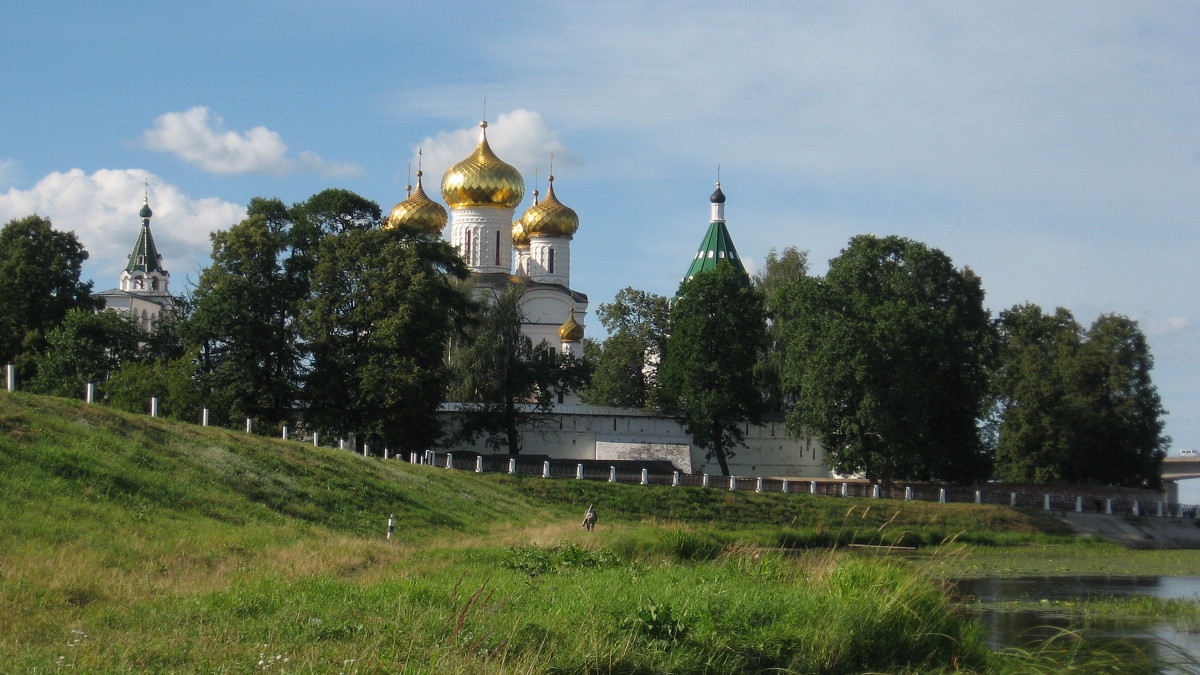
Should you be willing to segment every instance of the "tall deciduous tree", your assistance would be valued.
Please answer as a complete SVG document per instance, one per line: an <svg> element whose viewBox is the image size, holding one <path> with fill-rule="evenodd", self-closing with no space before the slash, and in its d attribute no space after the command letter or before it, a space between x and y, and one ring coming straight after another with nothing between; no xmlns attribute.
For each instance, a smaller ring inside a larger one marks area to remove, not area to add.
<svg viewBox="0 0 1200 675"><path fill-rule="evenodd" d="M746 274L722 261L715 269L698 274L681 285L670 316L670 334L660 372L664 400L668 409L681 420L697 446L706 450L708 458L716 458L723 474L729 475L728 458L734 455L734 447L744 442L740 424L759 421L762 410L762 392L753 372L765 337L763 299Z"/></svg>
<svg viewBox="0 0 1200 675"><path fill-rule="evenodd" d="M644 408L658 408L658 384L657 368L665 351L670 311L669 302L665 297L626 287L617 293L612 303L605 303L598 306L597 315L601 323L609 332L609 337L602 343L595 357L591 381L582 398L586 403L597 405Z"/></svg>
<svg viewBox="0 0 1200 675"><path fill-rule="evenodd" d="M788 431L799 437L813 431L821 437L831 469L843 474L864 474L869 480L887 483L897 479L936 479L966 481L986 478L991 468L978 429L988 390L987 370L995 342L980 280L970 269L956 269L944 253L903 237L856 236L831 264L825 278L805 278L793 283L780 298L788 345L784 384L797 396L797 405L788 416Z"/></svg>
<svg viewBox="0 0 1200 675"><path fill-rule="evenodd" d="M808 254L793 247L786 247L781 254L772 248L768 253L762 273L754 276L754 284L764 296L767 324L767 337L756 370L756 376L763 387L765 409L773 411L786 411L792 402L786 394L783 385L783 372L787 349L787 340L782 321L778 317L781 312L781 304L785 302L782 296L783 290L805 278L808 271Z"/></svg>
<svg viewBox="0 0 1200 675"><path fill-rule="evenodd" d="M407 229L376 230L348 229L324 239L312 275L312 291L301 326L312 352L311 369L306 378L305 398L309 406L309 421L326 434L353 435L361 441L403 452L419 452L434 446L443 432L436 411L446 398L450 377L445 356L450 337L462 330L471 302L455 281L465 279L468 269L449 244Z"/></svg>
<svg viewBox="0 0 1200 675"><path fill-rule="evenodd" d="M554 404L560 394L578 390L586 384L589 375L587 365L582 359L559 353L544 343L536 345L520 331L524 317L520 302L525 286L515 282L501 289L487 292L473 326L454 348L451 355L456 381L450 396L463 406L456 438L470 440L483 436L491 447L506 449L509 454L520 454L522 429L543 427L551 422Z"/></svg>
<svg viewBox="0 0 1200 675"><path fill-rule="evenodd" d="M33 215L9 221L0 232L0 364L15 362L22 377L32 377L36 355L43 350L47 333L64 320L72 309L94 310L99 307L99 300L91 296L92 283L80 281L82 263L87 259L88 254L73 232L61 232L53 229L50 219Z"/></svg>
<svg viewBox="0 0 1200 675"><path fill-rule="evenodd" d="M1002 359L996 379L1001 419L996 461L999 478L1015 481L1087 483L1142 487L1158 487L1160 466L1168 439L1162 436L1164 410L1150 376L1153 360L1145 339L1135 321L1119 315L1103 315L1085 332L1069 311L1059 307L1053 315L1044 314L1039 306L1026 304L1002 312L999 322L1003 342Z"/></svg>
<svg viewBox="0 0 1200 675"><path fill-rule="evenodd" d="M194 312L181 328L186 343L198 349L201 379L216 423L220 424L251 417L270 426L287 420L297 397L303 356L295 329L295 302L306 294L285 272L281 261L287 248L287 225L260 214L251 216L230 228L213 234L213 263L203 270L193 296Z"/></svg>

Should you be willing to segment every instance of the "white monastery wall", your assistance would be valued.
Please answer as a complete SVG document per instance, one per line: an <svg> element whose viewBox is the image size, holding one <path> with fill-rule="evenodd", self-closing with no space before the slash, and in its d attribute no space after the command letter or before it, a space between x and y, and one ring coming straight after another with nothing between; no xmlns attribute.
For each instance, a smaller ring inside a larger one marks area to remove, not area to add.
<svg viewBox="0 0 1200 675"><path fill-rule="evenodd" d="M522 453L530 455L545 455L555 459L599 460L636 459L671 461L682 472L720 474L716 459L705 461L705 449L695 447L683 427L673 417L651 414L635 409L577 405L557 406L546 429L522 429ZM825 466L823 450L816 439L798 441L788 437L782 422L770 422L759 425L744 425L745 447L734 448L728 464L732 474L744 476L827 478L831 475ZM457 447L489 455L496 452L480 440L472 444Z"/></svg>

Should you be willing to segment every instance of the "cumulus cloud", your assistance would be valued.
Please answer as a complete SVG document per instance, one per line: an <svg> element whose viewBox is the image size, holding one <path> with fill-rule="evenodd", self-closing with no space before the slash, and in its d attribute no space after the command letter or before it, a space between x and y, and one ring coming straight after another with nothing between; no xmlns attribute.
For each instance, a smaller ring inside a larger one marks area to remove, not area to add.
<svg viewBox="0 0 1200 675"><path fill-rule="evenodd" d="M211 250L209 235L214 230L226 228L244 218L244 206L213 198L192 198L177 187L142 169L99 170L89 175L77 168L64 172L54 172L44 177L28 190L10 189L0 195L0 223L35 214L50 218L57 230L74 231L90 255L83 274L93 279L97 290L114 287L137 237L140 221L138 215L149 182L149 197L154 216L151 224L156 243L173 280L172 292L183 292L185 276L196 280L198 268L208 263Z"/></svg>
<svg viewBox="0 0 1200 675"><path fill-rule="evenodd" d="M309 151L300 151L296 157L289 156L289 148L278 133L261 125L244 132L223 130L224 124L222 118L203 106L195 106L186 111L165 113L155 120L154 127L143 133L143 142L148 149L168 152L209 172L226 175L260 173L277 176L304 171L314 171L326 176L345 176L362 175L363 169L357 165L330 162Z"/></svg>
<svg viewBox="0 0 1200 675"><path fill-rule="evenodd" d="M519 109L501 114L493 121L489 120L487 134L489 144L500 158L520 171L531 189L536 173L540 176L541 190L546 189L544 180L550 169L550 159L553 154L556 169L578 165L578 161L539 114L525 109ZM446 169L470 155L478 143L480 129L476 127L440 133L422 140L419 147L423 154L423 166L426 176L426 187L436 189ZM413 165L417 166L418 158L414 148Z"/></svg>

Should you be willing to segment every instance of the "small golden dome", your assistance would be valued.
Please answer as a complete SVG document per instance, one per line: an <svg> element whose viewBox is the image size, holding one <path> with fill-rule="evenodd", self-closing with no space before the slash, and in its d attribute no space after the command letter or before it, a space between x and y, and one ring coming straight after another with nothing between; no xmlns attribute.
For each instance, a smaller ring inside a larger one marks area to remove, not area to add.
<svg viewBox="0 0 1200 675"><path fill-rule="evenodd" d="M524 249L530 247L530 241L524 225L525 215L524 215L512 224L512 232L513 244L515 248ZM539 191L535 188L533 192L533 207L538 204ZM529 210L525 212L528 214Z"/></svg>
<svg viewBox="0 0 1200 675"><path fill-rule="evenodd" d="M429 234L440 234L447 222L447 212L445 208L430 199L423 190L422 179L423 172L418 171L416 189L407 199L395 205L383 224L383 229L390 229L405 225L415 227Z"/></svg>
<svg viewBox="0 0 1200 675"><path fill-rule="evenodd" d="M584 336L584 328L574 320L574 310L572 307L570 317L560 327L558 331L560 338L565 342L580 342Z"/></svg>
<svg viewBox="0 0 1200 675"><path fill-rule="evenodd" d="M564 205L557 199L553 187L553 176L548 176L549 185L546 198L526 211L522 219L526 236L530 237L539 236L573 236L579 228L579 218L575 211Z"/></svg>
<svg viewBox="0 0 1200 675"><path fill-rule="evenodd" d="M468 158L450 167L444 175L441 188L443 199L450 208L486 206L514 209L521 201L524 194L524 180L515 168L499 159L491 149L486 138L486 121L481 123L482 130L477 148Z"/></svg>

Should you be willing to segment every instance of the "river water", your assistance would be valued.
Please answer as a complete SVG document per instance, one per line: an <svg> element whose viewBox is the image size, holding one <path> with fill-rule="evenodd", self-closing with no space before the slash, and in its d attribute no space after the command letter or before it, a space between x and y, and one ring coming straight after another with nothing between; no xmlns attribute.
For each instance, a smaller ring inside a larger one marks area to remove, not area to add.
<svg viewBox="0 0 1200 675"><path fill-rule="evenodd" d="M1200 600L1200 577L1120 576L1054 576L1036 577L968 579L956 582L958 594L963 598L974 598L992 606L979 612L979 619L987 631L992 648L1027 647L1054 634L1057 629L1072 627L1077 622L1055 608L1053 603L1139 595L1165 599L1183 599ZM1085 634L1090 639L1102 640L1120 638L1162 653L1170 650L1163 642L1189 654L1200 663L1200 634L1179 630L1172 619L1151 619L1091 621L1099 627L1089 629ZM995 608L997 603L1018 603L1011 609ZM1045 604L1045 609L1029 607L1028 603Z"/></svg>

